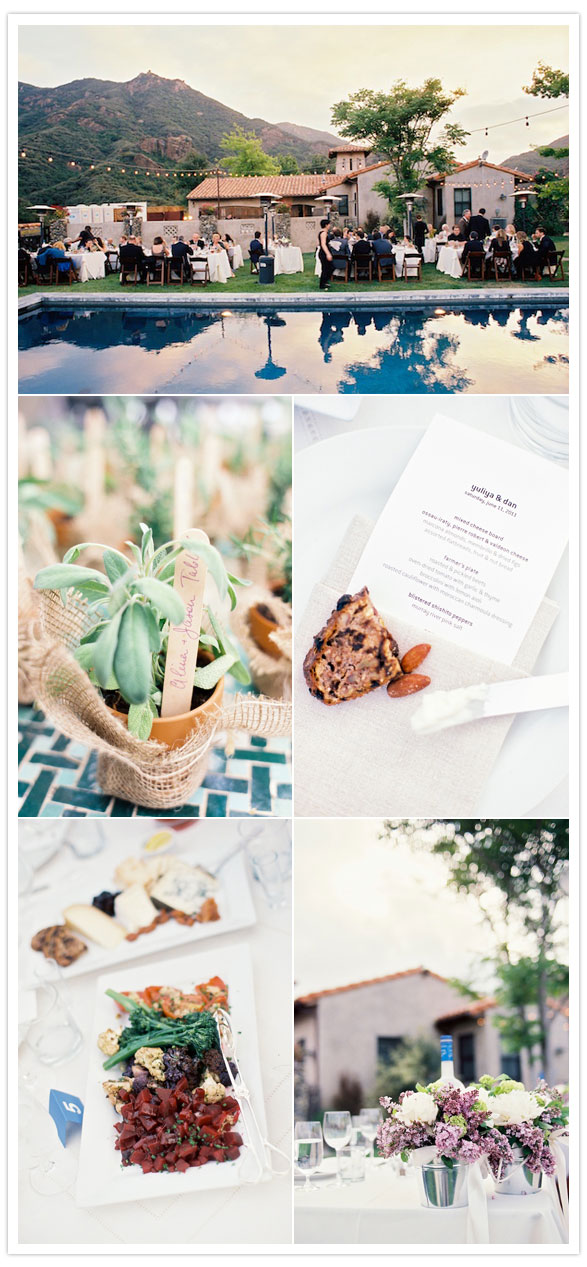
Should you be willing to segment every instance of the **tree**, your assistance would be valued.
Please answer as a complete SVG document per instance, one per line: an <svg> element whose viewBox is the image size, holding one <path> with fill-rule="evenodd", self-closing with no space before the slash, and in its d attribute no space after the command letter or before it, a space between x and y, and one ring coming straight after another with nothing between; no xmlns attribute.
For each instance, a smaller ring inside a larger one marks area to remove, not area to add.
<svg viewBox="0 0 587 1267"><path fill-rule="evenodd" d="M566 233L568 229L569 213L569 176L560 176L545 168L540 168L534 178L534 191L526 214L528 227L532 230L539 224L543 225L550 234Z"/></svg>
<svg viewBox="0 0 587 1267"><path fill-rule="evenodd" d="M546 977L548 999L558 1001L567 999L569 990L569 967L552 959L546 959L543 966L525 955L515 963L503 962L497 969L499 984L495 997L499 1007L507 1010L495 1016L495 1024L501 1033L506 1050L518 1053L524 1050L528 1053L530 1065L534 1064L535 1049L542 1047L543 1035L538 1012L540 988L540 968L542 967Z"/></svg>
<svg viewBox="0 0 587 1267"><path fill-rule="evenodd" d="M327 156L320 154L313 154L305 165L305 171L310 174L322 174L331 170L330 165L330 161Z"/></svg>
<svg viewBox="0 0 587 1267"><path fill-rule="evenodd" d="M375 1083L371 1097L377 1104L382 1096L389 1096L396 1101L402 1091L415 1087L416 1083L428 1084L441 1076L439 1044L424 1036L417 1036L412 1038L405 1038L396 1048L388 1061L378 1063Z"/></svg>
<svg viewBox="0 0 587 1267"><path fill-rule="evenodd" d="M531 84L523 87L523 91L529 95L550 99L569 95L569 74L557 69L555 69L540 61L533 73Z"/></svg>
<svg viewBox="0 0 587 1267"><path fill-rule="evenodd" d="M275 154L275 160L278 164L280 173L286 175L297 174L301 171L297 160L294 155Z"/></svg>
<svg viewBox="0 0 587 1267"><path fill-rule="evenodd" d="M260 141L254 132L246 132L238 126L224 135L221 141L221 148L233 174L239 176L270 175L279 174L280 168L276 160L264 152Z"/></svg>
<svg viewBox="0 0 587 1267"><path fill-rule="evenodd" d="M332 122L345 138L368 143L370 148L390 163L392 180L381 181L374 187L388 198L392 212L397 215L399 194L416 192L433 172L448 172L455 164L455 149L463 144L468 134L459 124L446 122L433 140L432 134L443 122L455 102L464 95L464 90L458 88L452 92L444 90L439 79L429 77L419 88L411 88L401 79L387 92L362 89L332 107Z"/></svg>
<svg viewBox="0 0 587 1267"><path fill-rule="evenodd" d="M547 1081L550 1074L549 964L556 959L560 930L558 907L565 895L568 869L568 820L446 820L431 819L418 822L385 822L383 835L396 840L398 826L412 840L444 859L448 866L449 882L458 892L475 897L498 939L498 965L516 963L508 942L521 930L535 944L536 1000L539 1021L541 1062Z"/></svg>
<svg viewBox="0 0 587 1267"><path fill-rule="evenodd" d="M347 1111L354 1115L358 1115L364 1103L364 1097L360 1080L348 1074L342 1074L339 1079L337 1090L332 1098L332 1109L342 1111Z"/></svg>

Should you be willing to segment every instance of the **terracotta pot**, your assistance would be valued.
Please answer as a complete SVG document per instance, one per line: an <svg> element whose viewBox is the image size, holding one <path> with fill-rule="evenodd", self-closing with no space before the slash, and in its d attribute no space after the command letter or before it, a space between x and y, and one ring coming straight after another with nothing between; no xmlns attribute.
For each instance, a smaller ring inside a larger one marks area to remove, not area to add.
<svg viewBox="0 0 587 1267"><path fill-rule="evenodd" d="M56 542L59 547L65 550L70 547L73 517L58 509L53 508L46 512L48 517L52 523L54 528Z"/></svg>
<svg viewBox="0 0 587 1267"><path fill-rule="evenodd" d="M169 748L177 748L183 744L191 732L198 729L202 723L206 724L222 703L224 691L224 678L221 678L214 689L212 695L200 706L188 712L174 717L154 718L150 738L163 743ZM128 716L107 705L112 714L127 725Z"/></svg>
<svg viewBox="0 0 587 1267"><path fill-rule="evenodd" d="M278 623L265 617L256 606L249 608L248 617L249 627L252 638L260 649L274 659L282 659L282 653L269 636L273 632L279 628Z"/></svg>

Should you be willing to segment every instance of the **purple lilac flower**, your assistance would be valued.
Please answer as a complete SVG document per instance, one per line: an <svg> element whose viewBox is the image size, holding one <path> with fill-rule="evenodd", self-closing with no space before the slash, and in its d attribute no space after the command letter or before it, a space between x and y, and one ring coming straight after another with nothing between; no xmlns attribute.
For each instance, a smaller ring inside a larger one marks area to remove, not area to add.
<svg viewBox="0 0 587 1267"><path fill-rule="evenodd" d="M462 1137L461 1129L457 1126L451 1126L445 1123L438 1124L436 1132L436 1147L440 1155L450 1157L456 1157Z"/></svg>
<svg viewBox="0 0 587 1267"><path fill-rule="evenodd" d="M484 1151L481 1145L469 1140L464 1140L461 1144L458 1153L458 1159L465 1163L472 1163L477 1161L484 1155Z"/></svg>

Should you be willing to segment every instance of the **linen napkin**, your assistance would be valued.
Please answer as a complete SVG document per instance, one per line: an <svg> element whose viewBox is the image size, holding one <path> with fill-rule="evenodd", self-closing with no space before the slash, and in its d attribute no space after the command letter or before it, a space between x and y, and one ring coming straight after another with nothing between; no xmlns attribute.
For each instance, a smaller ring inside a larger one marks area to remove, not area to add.
<svg viewBox="0 0 587 1267"><path fill-rule="evenodd" d="M357 515L351 522L325 578L313 590L296 636L294 756L294 812L296 816L448 817L474 814L483 788L512 723L513 716L484 719L428 736L416 736L411 729L410 717L420 703L420 694L395 700L388 697L384 687L359 699L328 708L310 695L302 673L302 661L314 637L327 620L355 570L374 526L369 520ZM433 634L425 635L419 626L396 619L392 612L380 611L403 654L418 642L431 641L432 648L420 671L432 679L431 689L444 690L481 683L491 683L529 676L559 610L556 604L544 598L512 666L473 653Z"/></svg>

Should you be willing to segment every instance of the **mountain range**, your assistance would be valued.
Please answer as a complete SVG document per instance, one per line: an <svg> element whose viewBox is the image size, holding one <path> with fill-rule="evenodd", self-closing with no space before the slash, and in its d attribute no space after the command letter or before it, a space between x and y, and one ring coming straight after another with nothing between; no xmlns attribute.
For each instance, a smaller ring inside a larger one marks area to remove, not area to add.
<svg viewBox="0 0 587 1267"><path fill-rule="evenodd" d="M155 203L183 203L195 182L193 173L222 159L221 141L225 134L237 126L258 136L266 153L294 157L303 171L320 155L323 160L338 139L334 134L285 122L277 123L249 117L193 89L182 80L168 80L148 71L125 83L88 78L49 88L19 83L19 150L27 155L19 164L19 194L21 206L31 203L105 202L144 197ZM147 171L165 169L165 164L185 167L192 175L147 177Z"/></svg>
<svg viewBox="0 0 587 1267"><path fill-rule="evenodd" d="M535 174L539 166L562 175L569 175L569 158L543 157L534 150L530 150L509 157L503 160L503 165L508 166L531 175ZM549 143L548 148L559 149L568 148L570 136L566 135L556 139Z"/></svg>

